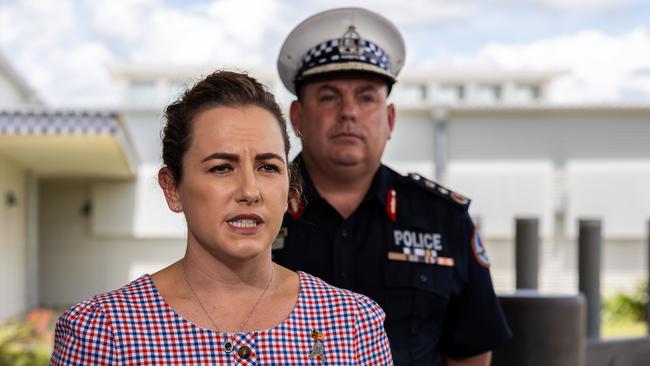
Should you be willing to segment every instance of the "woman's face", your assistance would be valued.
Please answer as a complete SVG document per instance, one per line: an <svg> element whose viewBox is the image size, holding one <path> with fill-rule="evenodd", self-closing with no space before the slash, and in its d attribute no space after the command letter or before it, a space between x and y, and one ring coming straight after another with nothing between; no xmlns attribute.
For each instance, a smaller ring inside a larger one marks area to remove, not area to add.
<svg viewBox="0 0 650 366"><path fill-rule="evenodd" d="M190 244L198 244L214 255L234 260L244 260L270 253L270 245L278 233L287 204L288 188L288 173L283 140L280 124L270 112L257 106L239 107L215 107L198 114L193 123L189 147L183 159L183 177L175 192L177 207L183 209L187 221Z"/></svg>

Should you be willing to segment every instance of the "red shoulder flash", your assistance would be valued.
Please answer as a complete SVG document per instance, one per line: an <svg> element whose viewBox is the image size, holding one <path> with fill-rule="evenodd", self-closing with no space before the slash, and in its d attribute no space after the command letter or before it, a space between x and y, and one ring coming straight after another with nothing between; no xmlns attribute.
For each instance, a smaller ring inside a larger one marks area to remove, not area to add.
<svg viewBox="0 0 650 366"><path fill-rule="evenodd" d="M395 189L390 189L388 190L386 200L386 211L391 221L394 222L396 221L397 209L397 195Z"/></svg>

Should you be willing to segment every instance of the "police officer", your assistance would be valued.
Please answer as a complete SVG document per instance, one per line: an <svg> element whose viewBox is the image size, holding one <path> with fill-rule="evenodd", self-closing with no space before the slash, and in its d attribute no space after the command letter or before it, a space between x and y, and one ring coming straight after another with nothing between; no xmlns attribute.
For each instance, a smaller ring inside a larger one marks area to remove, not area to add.
<svg viewBox="0 0 650 366"><path fill-rule="evenodd" d="M510 338L510 333L492 286L487 255L468 213L469 199L416 174L404 177L380 163L381 157L395 124L395 107L387 102L387 97L405 60L405 47L400 33L392 23L378 14L359 8L344 8L319 13L299 24L288 36L279 54L278 67L283 84L298 98L291 104L290 115L292 124L303 145L302 153L296 158L304 183L303 198L292 200L280 234L273 245L274 260L287 267L311 273L334 285L367 295L379 303L386 312L385 326L396 365L438 365L442 361L449 365L489 365L492 350Z"/></svg>

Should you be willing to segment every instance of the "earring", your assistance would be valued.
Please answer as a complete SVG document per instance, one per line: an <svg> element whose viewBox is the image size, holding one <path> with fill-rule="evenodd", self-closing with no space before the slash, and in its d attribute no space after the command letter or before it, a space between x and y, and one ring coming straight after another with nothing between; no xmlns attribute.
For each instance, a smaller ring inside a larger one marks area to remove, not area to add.
<svg viewBox="0 0 650 366"><path fill-rule="evenodd" d="M175 207L173 210L178 213L182 211L183 210L179 207Z"/></svg>

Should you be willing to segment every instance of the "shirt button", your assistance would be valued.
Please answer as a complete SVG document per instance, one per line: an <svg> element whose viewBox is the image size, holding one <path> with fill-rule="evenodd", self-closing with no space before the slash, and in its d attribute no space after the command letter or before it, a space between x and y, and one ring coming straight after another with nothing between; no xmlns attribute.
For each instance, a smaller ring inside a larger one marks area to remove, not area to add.
<svg viewBox="0 0 650 366"><path fill-rule="evenodd" d="M346 271L342 271L340 274L341 277L345 279L349 278L348 277L348 273Z"/></svg>
<svg viewBox="0 0 650 366"><path fill-rule="evenodd" d="M341 232L341 236L343 237L347 237L347 235L348 235L346 230L344 229L342 229Z"/></svg>
<svg viewBox="0 0 650 366"><path fill-rule="evenodd" d="M428 277L424 274L421 274L419 277L420 281L424 283L428 281Z"/></svg>
<svg viewBox="0 0 650 366"><path fill-rule="evenodd" d="M251 349L247 346L243 346L238 348L237 353L241 359L247 359L250 357L251 353Z"/></svg>

